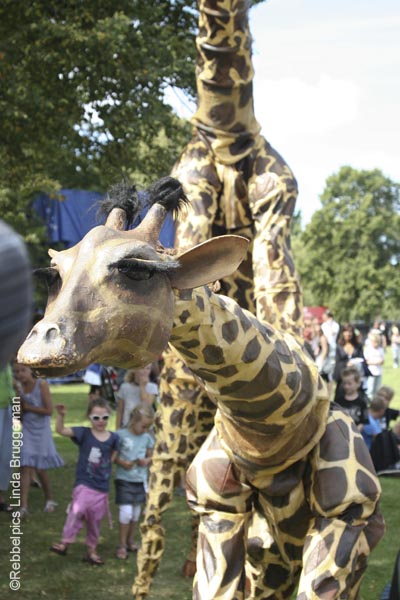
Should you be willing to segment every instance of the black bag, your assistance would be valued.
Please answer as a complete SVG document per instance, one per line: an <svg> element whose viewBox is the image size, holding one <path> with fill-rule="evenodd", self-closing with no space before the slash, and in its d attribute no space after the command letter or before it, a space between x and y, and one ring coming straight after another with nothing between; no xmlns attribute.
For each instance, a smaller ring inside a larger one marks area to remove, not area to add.
<svg viewBox="0 0 400 600"><path fill-rule="evenodd" d="M400 600L400 552L399 552L396 559L394 572L391 584L389 600Z"/></svg>
<svg viewBox="0 0 400 600"><path fill-rule="evenodd" d="M386 430L378 434L377 434L372 443L370 452L375 469L378 473L397 463L400 459L400 453L398 447L396 438L391 430Z"/></svg>

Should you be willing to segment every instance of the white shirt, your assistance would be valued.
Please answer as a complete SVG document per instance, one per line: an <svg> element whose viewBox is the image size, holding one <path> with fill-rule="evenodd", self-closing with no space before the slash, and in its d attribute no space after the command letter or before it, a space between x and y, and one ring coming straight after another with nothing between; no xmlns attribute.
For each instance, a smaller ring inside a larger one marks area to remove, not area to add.
<svg viewBox="0 0 400 600"><path fill-rule="evenodd" d="M121 385L117 395L119 399L122 399L124 403L123 408L122 420L121 427L126 427L129 421L130 415L134 408L141 403L140 388L137 384L125 382L121 384ZM152 382L148 382L145 389L148 394L155 395L159 394L157 385Z"/></svg>

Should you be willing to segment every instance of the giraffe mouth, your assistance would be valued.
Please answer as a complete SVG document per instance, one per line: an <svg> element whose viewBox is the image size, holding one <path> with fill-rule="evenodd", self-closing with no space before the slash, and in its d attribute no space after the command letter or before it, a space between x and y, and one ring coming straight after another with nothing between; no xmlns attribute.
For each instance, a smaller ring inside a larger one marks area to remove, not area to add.
<svg viewBox="0 0 400 600"><path fill-rule="evenodd" d="M17 361L31 368L37 377L44 377L63 376L68 375L84 368L90 364L90 361L83 359L79 360L75 357L73 358L64 354L60 356L39 356L37 352L34 354L25 350L24 345L20 349L17 356Z"/></svg>

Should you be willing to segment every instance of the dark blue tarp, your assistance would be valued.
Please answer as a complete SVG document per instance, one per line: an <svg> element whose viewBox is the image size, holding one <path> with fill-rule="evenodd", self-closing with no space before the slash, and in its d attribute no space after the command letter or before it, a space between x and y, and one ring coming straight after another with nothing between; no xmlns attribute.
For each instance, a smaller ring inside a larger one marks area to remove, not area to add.
<svg viewBox="0 0 400 600"><path fill-rule="evenodd" d="M100 224L96 216L99 203L105 196L96 192L62 189L56 197L51 197L43 193L35 199L33 205L36 212L46 223L49 242L61 242L67 247L71 247L80 241L90 229ZM174 221L168 214L160 233L160 241L166 247L173 247L174 241ZM133 225L136 226L140 223L147 211L146 207Z"/></svg>

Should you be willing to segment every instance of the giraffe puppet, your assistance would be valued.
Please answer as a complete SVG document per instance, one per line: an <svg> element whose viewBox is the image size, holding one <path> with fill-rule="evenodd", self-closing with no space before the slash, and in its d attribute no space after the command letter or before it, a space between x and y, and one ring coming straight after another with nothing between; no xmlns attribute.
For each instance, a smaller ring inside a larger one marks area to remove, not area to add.
<svg viewBox="0 0 400 600"><path fill-rule="evenodd" d="M250 241L245 259L234 274L221 280L221 291L264 321L296 334L301 333L303 312L301 292L290 247L290 228L297 195L297 183L290 169L282 158L260 134L260 127L255 118L253 103L251 41L248 19L249 2L242 0L199 0L199 27L197 37L197 110L192 120L194 127L193 138L187 145L173 170L190 199L187 217L177 224L176 248L186 249L217 235L232 233L244 236ZM161 375L160 402L157 418L156 442L151 471L147 509L141 528L142 546L138 553L138 571L134 588L139 596L146 595L163 553L165 533L161 523L162 514L171 503L175 483L187 468L213 425L215 409L183 363L170 351L164 354L165 365ZM192 523L192 546L185 568L189 567L195 556L196 523Z"/></svg>
<svg viewBox="0 0 400 600"><path fill-rule="evenodd" d="M44 317L32 330L19 351L18 360L45 376L69 373L96 361L129 368L141 367L157 357L168 343L199 379L218 406L214 428L188 472L188 501L200 516L199 538L194 599L242 600L245 596L246 552L257 576L251 579L251 598L289 598L298 584L298 599L356 599L369 553L383 535L384 525L379 509L380 487L366 446L352 422L343 412L330 408L326 390L315 365L295 337L262 322L230 298L214 293L206 284L234 272L246 254L247 239L231 235L214 238L178 255L164 252L157 239L167 211L176 209L184 195L181 185L174 178L164 178L149 191L154 203L141 224L133 231L124 231L124 211L119 199L104 225L92 229L76 246L61 252L50 251L51 267L43 272L49 281L49 298ZM255 510L268 525L271 545L264 547L248 535L248 520Z"/></svg>

